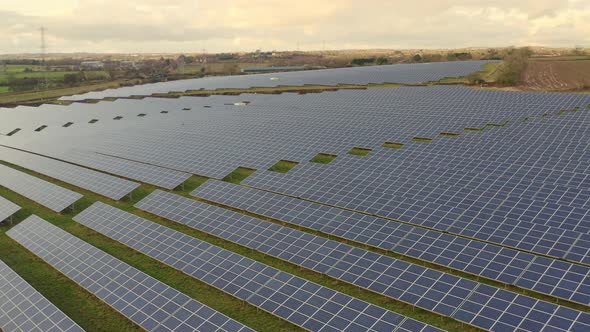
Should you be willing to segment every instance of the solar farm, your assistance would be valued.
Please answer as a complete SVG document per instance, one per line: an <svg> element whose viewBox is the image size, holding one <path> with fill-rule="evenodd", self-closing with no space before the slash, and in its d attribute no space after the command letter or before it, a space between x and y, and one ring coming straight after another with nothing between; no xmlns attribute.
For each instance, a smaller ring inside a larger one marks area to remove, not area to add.
<svg viewBox="0 0 590 332"><path fill-rule="evenodd" d="M590 331L590 94L510 91L426 83L449 77L462 77L481 69L485 60L428 64L408 64L196 79L143 85L63 97L72 104L0 109L0 296L0 331ZM321 85L329 86L366 85L365 89L337 89L316 93L252 93L164 98L165 93L236 88L275 87Z"/></svg>

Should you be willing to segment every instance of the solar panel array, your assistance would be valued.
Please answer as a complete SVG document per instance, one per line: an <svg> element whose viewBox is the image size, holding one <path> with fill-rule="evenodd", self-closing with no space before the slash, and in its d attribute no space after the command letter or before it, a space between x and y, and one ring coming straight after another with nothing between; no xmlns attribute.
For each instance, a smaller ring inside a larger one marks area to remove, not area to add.
<svg viewBox="0 0 590 332"><path fill-rule="evenodd" d="M174 91L183 91L204 89L208 90L228 88L274 87L279 85L288 86L315 85L330 85L346 84L365 85L371 83L402 83L411 84L432 81L437 81L446 77L460 77L479 70L481 66L491 61L460 61L454 62L415 64L402 64L382 66L347 68L264 74L241 76L226 76L201 78L140 85L87 93L77 95L61 97L61 100L101 99L107 97L127 97L135 95L150 95L156 93L166 93Z"/></svg>
<svg viewBox="0 0 590 332"><path fill-rule="evenodd" d="M140 185L137 183L92 170L75 165L29 153L4 147L0 147L0 158L11 163L68 183L79 187L113 199L118 201Z"/></svg>
<svg viewBox="0 0 590 332"><path fill-rule="evenodd" d="M5 332L20 331L35 332L58 331L75 332L84 330L57 308L2 261L0 259L0 329Z"/></svg>
<svg viewBox="0 0 590 332"><path fill-rule="evenodd" d="M214 180L209 180L190 194L204 199L332 235L434 263L484 277L590 306L590 267L570 263L486 243L362 214L299 199Z"/></svg>
<svg viewBox="0 0 590 332"><path fill-rule="evenodd" d="M56 212L60 212L73 204L83 196L78 193L43 180L4 165L0 164L0 185L5 187L42 205Z"/></svg>
<svg viewBox="0 0 590 332"><path fill-rule="evenodd" d="M197 301L96 248L36 216L34 214L7 232L9 236L65 275L146 330L151 331L252 331L251 329Z"/></svg>
<svg viewBox="0 0 590 332"><path fill-rule="evenodd" d="M20 206L8 200L1 196L0 197L0 222L5 220L12 216L15 213L20 210Z"/></svg>
<svg viewBox="0 0 590 332"><path fill-rule="evenodd" d="M539 125L535 122L515 125L480 135L393 153L381 149L365 160L346 158L324 167L303 165L293 172L285 175L271 172L258 172L246 180L245 184L291 195L437 229L576 262L588 263L589 237L587 233L589 217L587 202L588 172L584 170L567 169L566 163L586 168L584 161L574 162L575 158L584 159L587 150L580 149L582 156L569 159L555 158L556 167L527 165L528 161L544 163L552 160L550 153L561 153L561 149L547 149L545 140L536 135L512 135L515 129L529 128L542 129L558 126L578 126L589 113L582 113L561 124L556 124L548 120ZM484 154L488 152L495 158L508 161L503 162L460 156L465 153L472 154L471 150ZM534 154L534 149L544 149L544 154ZM532 151L518 151L509 145ZM564 199L556 202L552 193ZM515 143L514 137L524 141Z"/></svg>
<svg viewBox="0 0 590 332"><path fill-rule="evenodd" d="M201 98L188 97L177 99L150 98L145 100L120 100L112 103L78 104L67 106L44 106L38 110L9 110L5 130L29 127L13 136L0 138L0 143L11 146L74 162L76 156L68 157L69 151L80 149L170 169L217 178L222 178L240 166L261 170L267 169L281 159L304 162L321 152L343 156L354 146L378 149L385 141L416 145L411 139L416 136L443 139L438 134L445 132L463 133L465 127L482 128L489 124L503 124L507 121L518 121L526 117L557 113L561 110L590 103L590 98L582 94L558 94L478 90L454 86L433 86L429 87L408 87L393 89L343 90L335 92L303 95L293 94L271 95L250 94ZM114 174L134 174L123 167L110 166L108 170ZM72 127L64 128L60 125L75 117L78 122ZM248 106L233 106L234 102L249 100ZM49 127L38 133L32 130L42 124ZM122 121L111 121L116 113L123 116ZM86 124L92 118L101 119L95 124ZM97 168L105 167L102 162L96 161ZM148 114L144 117L136 117L140 113Z"/></svg>
<svg viewBox="0 0 590 332"><path fill-rule="evenodd" d="M568 309L451 275L358 248L282 226L162 191L155 191L135 206L151 213L282 259L309 269L404 302L444 315L487 330L497 331L522 329L534 329L539 326L566 331L571 329L582 330L590 328L582 323L574 327L574 320L586 321L581 312L575 314ZM566 316L575 317L562 325L545 326L548 322L534 320L541 306L552 313L566 311L562 318L568 321ZM519 316L512 315L508 309L513 304L530 303L528 312L522 309ZM486 303L498 304L493 306Z"/></svg>
<svg viewBox="0 0 590 332"><path fill-rule="evenodd" d="M215 246L102 203L98 202L76 216L75 220L138 251L146 254L249 303L311 331L439 331L433 327L311 282L229 251Z"/></svg>

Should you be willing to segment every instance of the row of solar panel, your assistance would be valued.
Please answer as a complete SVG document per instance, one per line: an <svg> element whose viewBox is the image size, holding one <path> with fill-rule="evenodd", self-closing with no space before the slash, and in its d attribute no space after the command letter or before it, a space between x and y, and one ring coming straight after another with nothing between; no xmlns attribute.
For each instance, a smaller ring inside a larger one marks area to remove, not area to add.
<svg viewBox="0 0 590 332"><path fill-rule="evenodd" d="M563 325L546 326L553 324L547 320L535 320L539 307L550 308L551 313L571 310L527 297L410 263L282 226L162 191L156 191L135 205L140 209L267 254L349 283L445 316L449 316L463 322L487 330L525 329L536 330L551 328L566 330L581 329L583 325L574 324L579 318L582 322L586 319L581 312L567 314L579 317ZM107 206L93 208L94 223L123 219L119 211L108 213L114 209ZM520 310L519 315L514 315L514 308L510 309L511 304L531 303L530 311ZM497 303L496 307L486 303ZM578 293L576 299L581 298Z"/></svg>
<svg viewBox="0 0 590 332"><path fill-rule="evenodd" d="M431 135L471 126L481 126L490 122L497 122L550 112L558 112L561 108L590 101L583 96L568 94L512 93L501 95L492 91L477 91L460 87L428 87L430 88L384 89L340 92L336 95L324 94L304 98L291 96L254 97L246 112L236 106L228 110L217 109L213 112L203 108L198 112L180 112L164 123L159 119L131 124L109 124L110 130L84 128L74 134L80 136L80 144L104 153L193 173L222 178L239 166L265 170L279 159L306 161L319 152L343 154L355 145L372 147L381 145L384 141L401 139L408 140L417 135ZM163 100L136 101L124 105L128 108L152 107L147 112L157 112L166 107L178 107L182 104L199 105L210 103L202 100L212 98L183 98L187 101ZM365 94L378 96L372 105L358 101L349 105L336 102L340 97L348 101ZM63 137L47 133L42 140L56 140L52 146L71 147L73 142L63 141ZM537 103L516 108L514 103L521 100L528 102L543 100L546 104L541 106ZM63 110L55 111L58 118L73 115ZM478 119L477 124L466 121L471 115ZM19 142L6 138L7 143L17 147ZM45 153L47 145L32 150ZM272 109L284 99L288 101L277 109ZM366 129L348 124L361 122ZM83 109L87 110L95 106L85 104ZM434 107L435 103L441 104L439 111ZM297 121L296 127L287 117ZM99 167L104 167L104 163L96 162ZM426 98L427 103L417 102Z"/></svg>
<svg viewBox="0 0 590 332"><path fill-rule="evenodd" d="M343 207L480 239L573 261L588 263L588 229L590 218L587 205L588 175L583 173L572 173L559 169L527 167L489 160L483 161L490 167L471 168L472 164L468 163L453 165L443 160L457 160L455 153L470 147L476 148L485 140L505 141L509 144L519 144L510 140L511 135L504 135L501 130L485 134L481 139L460 139L448 144L434 144L430 147L424 147L429 153L413 150L400 153L390 153L360 161L347 168L336 165L320 166L300 165L293 172L286 175L260 171L245 180L245 184ZM551 185L559 185L577 195L571 201L572 206L556 204L544 201L551 197L542 193L555 188ZM516 183L519 190L532 183L536 184L537 200L531 200L531 191L524 191L522 197L510 194ZM416 163L412 163L412 156L419 155L432 161L432 165L420 165L420 158ZM503 150L486 146L486 151L495 151L492 155L504 161ZM559 175L559 180L546 179L546 174ZM528 154L522 154L523 158L541 158ZM371 171L377 163L382 169ZM528 146L542 147L531 142ZM507 155L512 155L513 151L507 150ZM408 162L404 164L404 158L410 158ZM551 124L549 119L543 124ZM414 173L419 168L425 169Z"/></svg>
<svg viewBox="0 0 590 332"><path fill-rule="evenodd" d="M251 329L200 303L140 271L88 244L38 217L33 215L9 230L8 235L36 255L141 327L149 331L242 331L251 331ZM16 311L19 315L29 318L30 312L25 310L24 312Z"/></svg>
<svg viewBox="0 0 590 332"><path fill-rule="evenodd" d="M140 185L137 183L75 165L33 154L4 147L0 147L0 159L16 165L65 182L72 184L76 186L116 200L119 200L130 193ZM29 193L32 194L46 195L50 193L45 193L33 187ZM44 184L44 188L48 187ZM59 197L64 195L56 195Z"/></svg>
<svg viewBox="0 0 590 332"><path fill-rule="evenodd" d="M190 194L197 197L260 215L372 246L434 263L484 277L590 306L590 268L498 246L378 218L302 200L216 180L209 180Z"/></svg>
<svg viewBox="0 0 590 332"><path fill-rule="evenodd" d="M151 250L145 253L174 267L186 266L183 271L276 315L312 331L440 331L433 327L296 277L140 218L128 214L123 216L127 220L113 220L109 223L101 223L105 227L120 225L142 227L145 233L153 238ZM249 330L248 328L195 301L160 282L35 216L31 217L6 232L10 237L127 317L147 330L219 330L232 331ZM142 241L139 233L133 239L130 232L125 234L127 239L137 244ZM79 220L92 214L92 210L87 210L75 218ZM130 223L128 218L138 218ZM100 202L97 206L108 207Z"/></svg>
<svg viewBox="0 0 590 332"><path fill-rule="evenodd" d="M328 129L336 125L350 123L349 120L362 118L366 121L382 119L390 123L392 114L402 123L419 118L426 120L438 116L438 120L455 119L462 113L461 125L480 128L489 123L501 123L510 119L516 120L528 116L537 116L546 113L558 112L562 107L567 108L576 102L583 103L585 98L581 95L574 99L571 95L552 95L548 98L538 93L504 93L499 97L494 97L498 92L472 90L460 87L430 87L426 88L376 89L350 91L346 90L330 93L306 95L288 94L270 97L250 94L230 97L182 98L178 100L149 98L145 100L123 100L106 104L75 104L68 106L43 105L38 108L26 107L1 110L8 120L0 125L0 130L6 133L15 128L32 131L43 125L52 128L63 128L64 123L73 123L92 129L98 129L95 125L85 125L90 119L109 120L116 118L133 119L139 124L145 124L146 119L136 115L143 114L154 121L169 118L160 116L157 120L153 120L151 115L161 115L162 110L173 111L172 116L180 116L190 119L200 114L221 115L245 109L242 107L228 106L245 99L249 101L247 113L251 119L274 108L284 109L296 105L303 108L296 113L291 111L284 116L293 118L312 117L318 121L314 124L306 124L306 127L321 124ZM333 116L337 109L342 109L340 118ZM412 108L412 113L403 112ZM353 109L359 110L355 113L349 111ZM181 111L188 108L191 112Z"/></svg>
<svg viewBox="0 0 590 332"><path fill-rule="evenodd" d="M77 201L83 197L78 193L46 181L4 165L0 164L0 185L5 187L42 205L56 212L61 212L72 205Z"/></svg>
<svg viewBox="0 0 590 332"><path fill-rule="evenodd" d="M167 93L171 91L182 91L204 89L267 87L282 85L302 85L306 84L325 85L382 83L386 82L397 83L415 83L440 80L445 77L453 77L464 76L477 70L489 61L471 61L467 62L455 62L424 64L408 64L371 67L344 68L308 71L240 76L210 77L206 78L175 81L114 89L108 89L104 91L87 93L80 95L62 97L59 99L66 100L101 99L107 97L126 97L134 95L150 95L154 93Z"/></svg>

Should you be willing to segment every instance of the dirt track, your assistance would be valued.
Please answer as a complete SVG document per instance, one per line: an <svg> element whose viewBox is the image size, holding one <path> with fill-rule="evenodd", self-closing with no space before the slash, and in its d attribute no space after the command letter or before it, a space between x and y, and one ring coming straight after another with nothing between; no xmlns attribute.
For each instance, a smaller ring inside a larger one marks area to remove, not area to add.
<svg viewBox="0 0 590 332"><path fill-rule="evenodd" d="M590 88L590 60L586 61L531 61L527 67L523 79L525 88L536 90L577 90L586 88Z"/></svg>

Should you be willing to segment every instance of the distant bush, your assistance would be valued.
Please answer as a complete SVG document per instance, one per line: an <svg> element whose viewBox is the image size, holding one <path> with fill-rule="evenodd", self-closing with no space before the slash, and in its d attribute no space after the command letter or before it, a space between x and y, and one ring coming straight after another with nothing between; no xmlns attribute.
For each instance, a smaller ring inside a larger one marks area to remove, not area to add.
<svg viewBox="0 0 590 332"><path fill-rule="evenodd" d="M33 90L37 88L41 85L42 81L40 78L9 78L7 84L13 92L14 91L22 91Z"/></svg>
<svg viewBox="0 0 590 332"><path fill-rule="evenodd" d="M352 65L356 65L363 66L361 65L371 64L375 63L376 59L374 58L354 58L356 59L352 59L351 63Z"/></svg>
<svg viewBox="0 0 590 332"><path fill-rule="evenodd" d="M378 57L375 61L376 64L379 65L385 65L389 63L389 62L388 58L384 57Z"/></svg>
<svg viewBox="0 0 590 332"><path fill-rule="evenodd" d="M236 58L233 54L219 54L218 57L218 59L222 61L227 60L232 60Z"/></svg>
<svg viewBox="0 0 590 332"><path fill-rule="evenodd" d="M419 54L417 54L413 56L412 61L415 62L422 62L422 56Z"/></svg>
<svg viewBox="0 0 590 332"><path fill-rule="evenodd" d="M461 53L448 53L447 56L447 60L450 61L460 61L471 60L473 57L471 53L463 52L459 52Z"/></svg>
<svg viewBox="0 0 590 332"><path fill-rule="evenodd" d="M522 48L518 49L514 49L510 50L503 60L496 82L501 85L512 86L520 84L522 81L522 76L528 64L528 60L532 52L527 48Z"/></svg>

